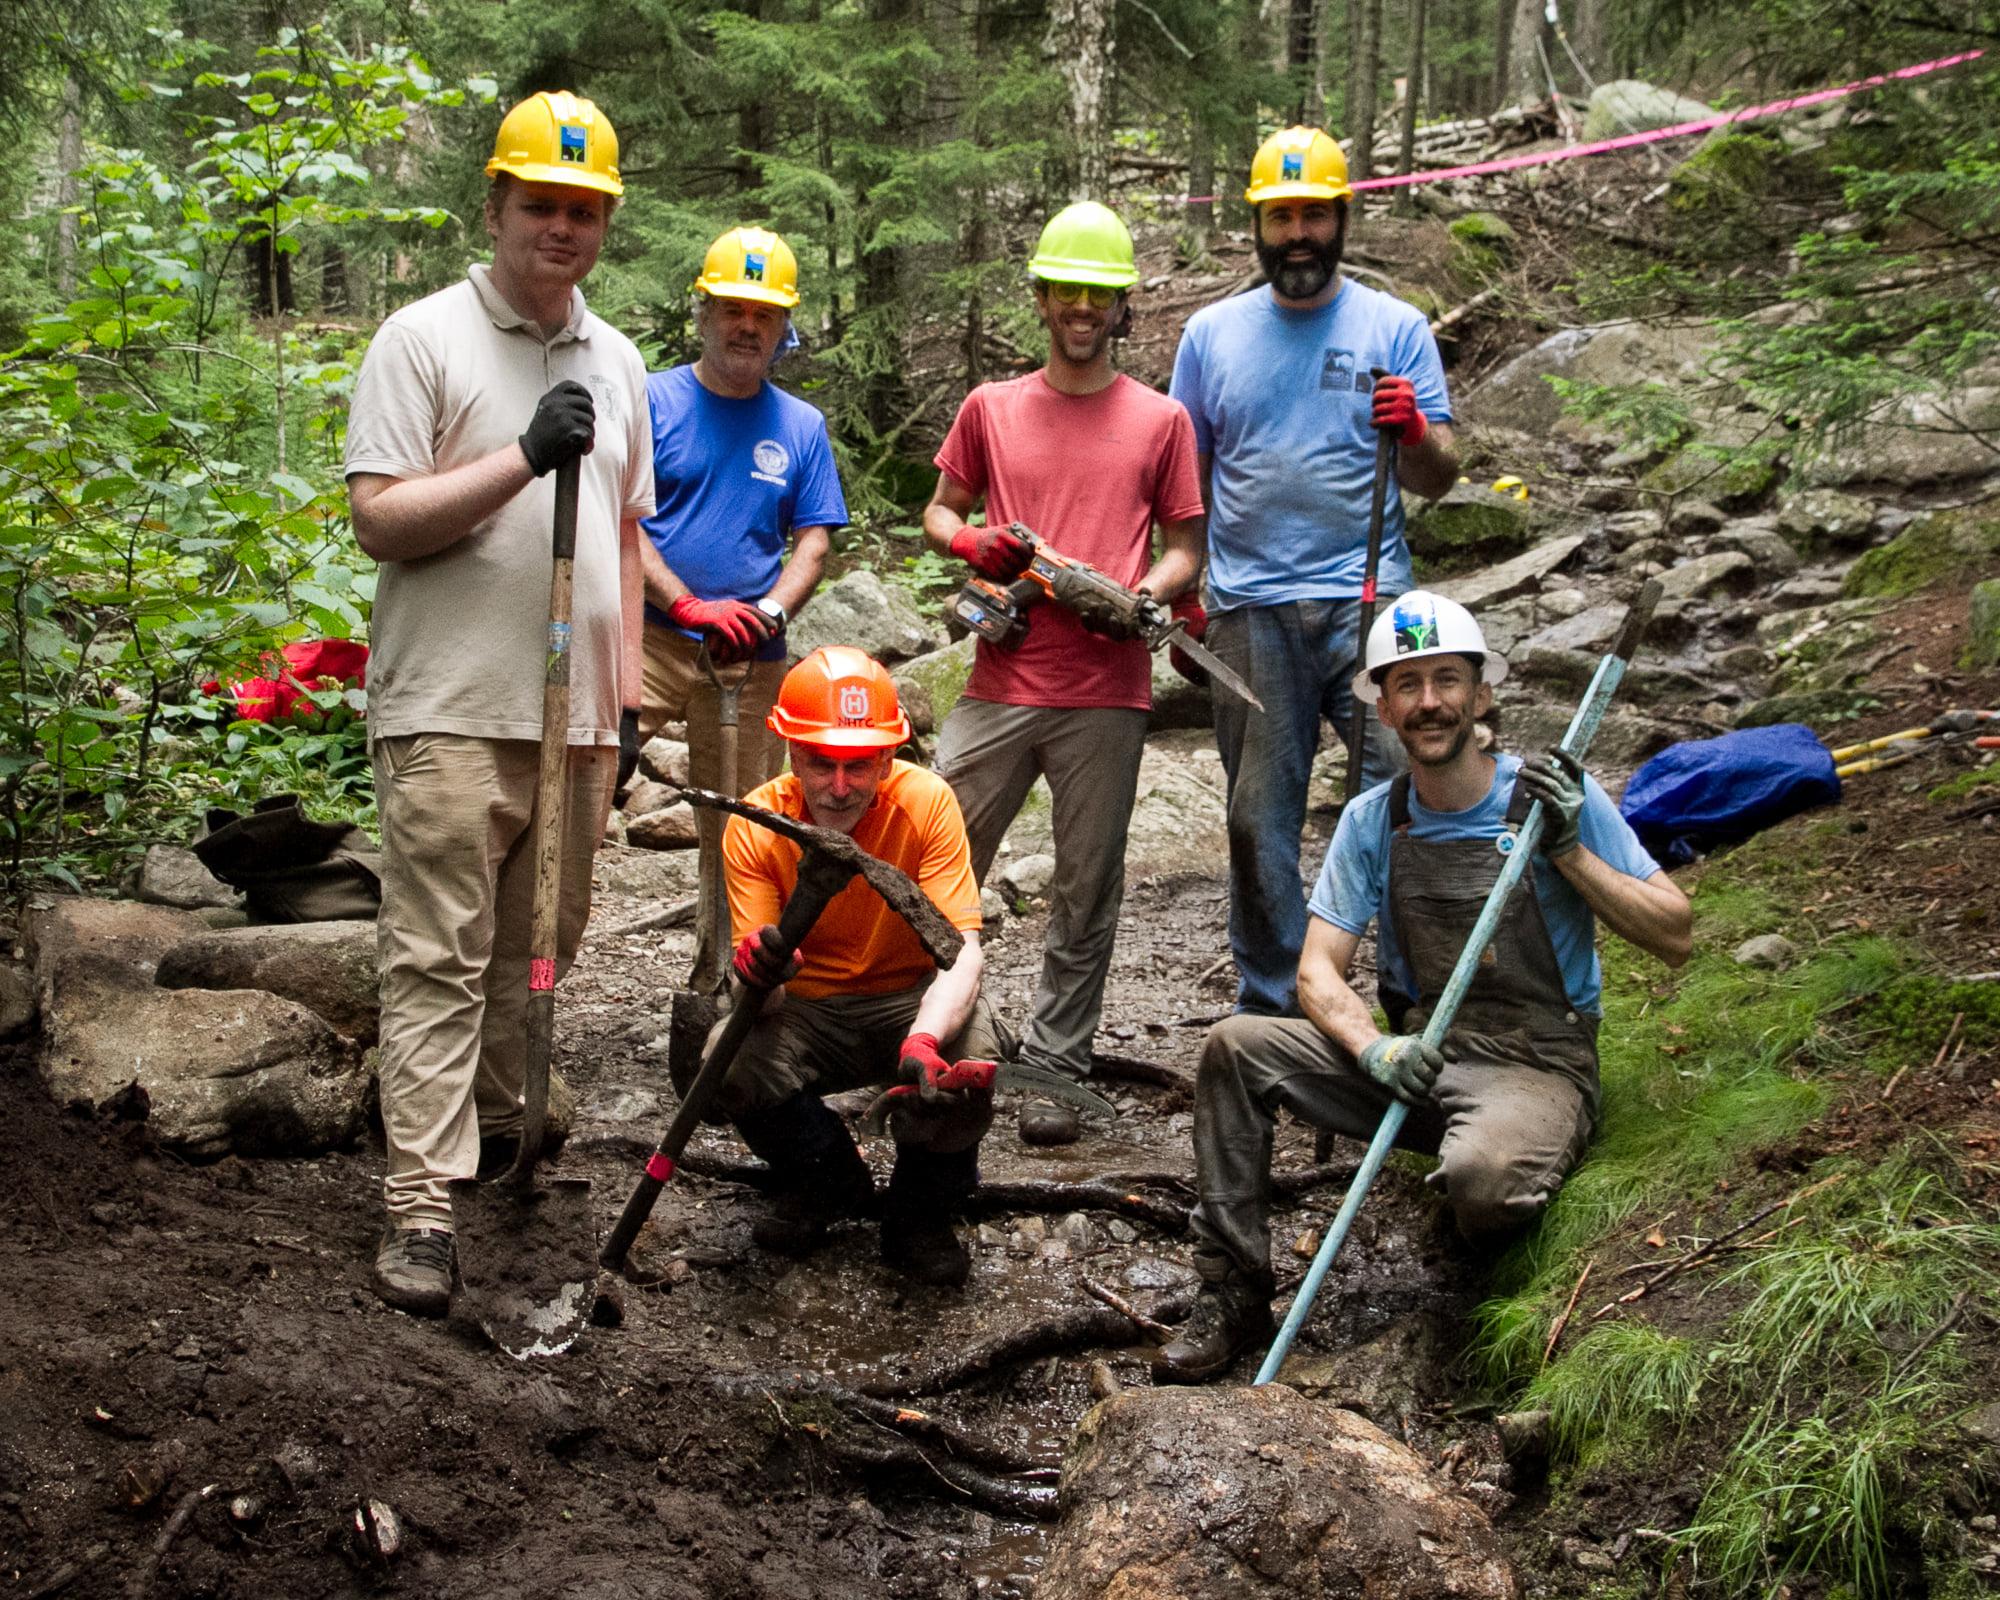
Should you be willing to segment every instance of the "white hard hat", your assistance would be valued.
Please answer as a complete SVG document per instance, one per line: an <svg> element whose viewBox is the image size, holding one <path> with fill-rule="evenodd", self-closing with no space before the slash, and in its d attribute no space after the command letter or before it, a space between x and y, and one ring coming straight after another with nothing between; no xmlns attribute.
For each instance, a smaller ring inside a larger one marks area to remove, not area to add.
<svg viewBox="0 0 2000 1600"><path fill-rule="evenodd" d="M1364 664L1351 681L1353 694L1369 705L1379 702L1380 688L1373 674L1400 661L1449 653L1481 658L1481 681L1496 686L1508 676L1506 657L1489 650L1478 623L1463 605L1425 590L1412 590L1396 598L1373 623L1367 641Z"/></svg>

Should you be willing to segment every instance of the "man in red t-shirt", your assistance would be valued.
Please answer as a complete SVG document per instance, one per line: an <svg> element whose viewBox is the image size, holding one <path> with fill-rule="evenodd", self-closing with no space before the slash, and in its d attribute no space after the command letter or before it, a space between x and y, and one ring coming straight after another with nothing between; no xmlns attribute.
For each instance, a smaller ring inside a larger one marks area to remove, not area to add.
<svg viewBox="0 0 2000 1600"><path fill-rule="evenodd" d="M1138 280L1130 235L1113 211L1084 201L1052 218L1029 265L1036 307L1049 333L1048 363L1027 377L979 386L968 396L935 460L941 476L923 522L929 540L991 579L1008 582L1024 573L1030 552L1007 528L1018 521L1059 551L1168 604L1198 578L1203 546L1203 509L1192 423L1180 404L1113 370L1109 342L1126 318L1126 291ZM1029 611L1026 636L1010 651L980 641L967 689L941 730L935 769L952 785L966 819L975 871L983 882L1002 837L1039 775L1050 785L1056 866L1042 973L1021 1059L1080 1077L1087 1076L1123 891L1124 852L1150 703L1150 656L1142 643L1046 602ZM1074 1110L1039 1101L1023 1109L1020 1132L1029 1143L1066 1144L1078 1135ZM983 498L985 526L966 522ZM1156 524L1163 552L1151 555Z"/></svg>

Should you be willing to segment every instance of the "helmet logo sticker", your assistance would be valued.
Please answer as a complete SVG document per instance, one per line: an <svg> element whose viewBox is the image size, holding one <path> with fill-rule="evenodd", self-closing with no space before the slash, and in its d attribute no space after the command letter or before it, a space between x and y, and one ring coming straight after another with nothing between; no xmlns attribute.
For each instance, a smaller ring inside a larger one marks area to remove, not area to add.
<svg viewBox="0 0 2000 1600"><path fill-rule="evenodd" d="M764 281L766 269L766 256L760 252L746 251L743 264L743 277L746 282L759 283Z"/></svg>
<svg viewBox="0 0 2000 1600"><path fill-rule="evenodd" d="M1301 179L1304 173L1304 152L1288 151L1281 155L1281 181L1293 181Z"/></svg>
<svg viewBox="0 0 2000 1600"><path fill-rule="evenodd" d="M1405 598L1398 601L1392 614L1392 624L1396 653L1401 655L1424 651L1435 647L1438 635L1436 612L1427 600Z"/></svg>
<svg viewBox="0 0 2000 1600"><path fill-rule="evenodd" d="M559 156L561 163L587 164L587 133L583 127L575 125L563 125L560 129Z"/></svg>
<svg viewBox="0 0 2000 1600"><path fill-rule="evenodd" d="M839 685L838 704L839 715L844 725L867 725L870 714L870 696L866 685L858 682L850 682Z"/></svg>

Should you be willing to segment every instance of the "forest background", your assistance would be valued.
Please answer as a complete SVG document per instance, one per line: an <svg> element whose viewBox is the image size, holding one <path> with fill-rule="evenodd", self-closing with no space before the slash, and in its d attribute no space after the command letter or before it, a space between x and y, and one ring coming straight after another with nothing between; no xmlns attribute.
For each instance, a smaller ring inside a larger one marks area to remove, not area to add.
<svg viewBox="0 0 2000 1600"><path fill-rule="evenodd" d="M1723 105L2000 42L1993 0L1652 0L1616 7L1599 0L1068 0L601 0L582 8L472 0L72 0L0 9L0 199L14 236L0 263L0 665L0 869L18 886L112 875L169 817L287 787L366 820L370 804L360 690L328 686L282 727L237 722L224 686L297 637L364 637L374 573L352 544L339 472L345 403L370 332L390 310L452 281L484 253L482 169L502 107L539 88L572 88L604 106L620 133L626 194L588 298L659 366L691 356L687 289L707 240L741 220L776 226L801 256L804 350L780 374L829 416L863 548L894 577L923 571L908 512L929 486L927 420L976 382L1032 364L1038 343L1020 265L1035 227L1070 197L1105 196L1199 269L1219 231L1247 227L1240 182L1258 139L1294 119L1369 132L1352 151L1357 175L1407 165L1411 129L1637 75ZM1488 307L1543 327L1605 313L1715 315L1738 383L1809 431L1856 426L1888 398L1950 379L1993 348L1999 166L1992 70L1984 63L1944 91L1885 89L1775 206L1745 191L1677 236L1601 246L1547 283L1540 303ZM1637 434L1686 427L1642 393L1595 399ZM1811 303L1812 318L1745 320L1788 299ZM1757 134L1736 136L1761 173Z"/></svg>

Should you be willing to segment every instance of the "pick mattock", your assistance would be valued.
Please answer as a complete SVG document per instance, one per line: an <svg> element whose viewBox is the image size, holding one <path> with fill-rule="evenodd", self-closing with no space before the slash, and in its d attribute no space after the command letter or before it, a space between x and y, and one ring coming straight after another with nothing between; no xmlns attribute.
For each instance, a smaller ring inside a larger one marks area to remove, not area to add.
<svg viewBox="0 0 2000 1600"><path fill-rule="evenodd" d="M1539 844L1543 827L1543 808L1539 802L1532 804L1517 833L1503 834L1495 844L1507 858L1422 1034L1425 1045L1441 1048L1499 924L1508 899L1521 880ZM1408 1114L1409 1106L1399 1098L1390 1104L1311 1265L1255 1379L1256 1386L1273 1382L1363 1201L1390 1152ZM1558 748L1582 763L1663 591L1658 580L1648 580L1626 617L1610 653L1604 657Z"/></svg>
<svg viewBox="0 0 2000 1600"><path fill-rule="evenodd" d="M776 925L786 962L807 936L828 904L858 875L908 923L939 968L951 968L963 946L963 936L909 876L861 848L846 834L809 824L713 791L683 787L681 792L692 804L741 816L801 845L797 882ZM652 1154L600 1256L603 1267L622 1271L633 1241L646 1222L696 1125L702 1120L767 1000L770 991L746 984L740 992L724 1026L709 1045L671 1123Z"/></svg>
<svg viewBox="0 0 2000 1600"><path fill-rule="evenodd" d="M552 1050L565 810L568 784L572 585L581 462L573 458L556 469L551 583L541 738L534 818L534 875L522 1132L513 1164L496 1182L456 1179L451 1186L466 1305L498 1346L517 1359L562 1352L577 1338L595 1301L594 1233L588 1180L559 1180L538 1188L533 1177L545 1138Z"/></svg>

